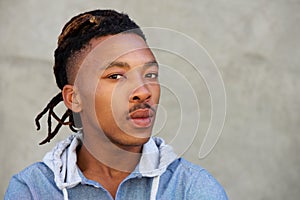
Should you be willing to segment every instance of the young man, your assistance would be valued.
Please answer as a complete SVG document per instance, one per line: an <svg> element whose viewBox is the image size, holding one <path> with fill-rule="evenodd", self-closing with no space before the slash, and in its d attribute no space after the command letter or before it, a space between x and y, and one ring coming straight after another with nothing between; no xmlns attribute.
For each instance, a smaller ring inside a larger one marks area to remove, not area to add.
<svg viewBox="0 0 300 200"><path fill-rule="evenodd" d="M197 200L206 199L222 200L227 198L223 189L217 181L204 169L176 156L173 152L171 147L165 144L162 139L151 137L152 130L160 95L160 86L158 80L158 64L153 54L147 45L145 36L136 24L126 15L110 10L95 10L78 15L71 19L64 27L58 41L58 46L55 52L55 60L54 71L57 84L62 91L52 99L47 106L37 117L36 122L39 130L39 119L48 111L48 136L41 144L48 142L55 136L62 125L69 125L72 131L77 132L55 146L56 147L44 157L43 162L33 164L12 178L4 199L148 199L193 199ZM53 112L53 108L62 100L68 109L61 119ZM59 122L58 126L52 132L51 127L51 116ZM65 122L68 117L69 121Z"/></svg>

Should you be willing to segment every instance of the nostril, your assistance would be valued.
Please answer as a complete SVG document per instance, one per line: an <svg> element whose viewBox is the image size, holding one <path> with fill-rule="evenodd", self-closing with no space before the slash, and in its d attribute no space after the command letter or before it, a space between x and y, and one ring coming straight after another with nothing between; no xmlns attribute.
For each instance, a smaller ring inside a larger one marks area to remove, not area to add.
<svg viewBox="0 0 300 200"><path fill-rule="evenodd" d="M131 99L135 100L139 100L141 99L137 96L135 96Z"/></svg>

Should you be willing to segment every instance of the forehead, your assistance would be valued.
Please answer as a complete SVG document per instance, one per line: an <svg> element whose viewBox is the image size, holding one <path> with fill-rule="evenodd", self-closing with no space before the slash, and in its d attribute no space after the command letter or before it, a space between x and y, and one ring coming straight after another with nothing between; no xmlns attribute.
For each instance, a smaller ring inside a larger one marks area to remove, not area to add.
<svg viewBox="0 0 300 200"><path fill-rule="evenodd" d="M78 61L79 66L75 76L74 83L78 84L82 84L87 80L96 82L103 71L114 62L125 62L131 66L135 66L142 65L156 61L151 51L145 41L139 36L133 33L125 33L121 34L105 36L91 40L87 50L83 53L85 53L80 63Z"/></svg>
<svg viewBox="0 0 300 200"><path fill-rule="evenodd" d="M89 65L89 67L94 66L98 68L104 68L110 65L114 61L132 62L133 65L142 64L144 62L148 62L154 60L154 56L146 43L141 37L135 34L131 33L127 33L125 34L121 34L109 36L102 37L97 39L93 39L90 43L91 47L91 50L86 57L84 61L83 65Z"/></svg>

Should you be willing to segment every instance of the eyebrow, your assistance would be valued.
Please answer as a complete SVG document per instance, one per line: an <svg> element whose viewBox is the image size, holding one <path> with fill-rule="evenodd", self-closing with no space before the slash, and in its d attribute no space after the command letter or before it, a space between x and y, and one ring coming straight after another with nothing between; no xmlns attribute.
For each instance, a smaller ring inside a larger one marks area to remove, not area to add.
<svg viewBox="0 0 300 200"><path fill-rule="evenodd" d="M130 68L130 65L126 62L113 61L105 68L108 69L112 67L128 68ZM158 68L158 64L156 60L152 60L152 61L147 62L142 66L144 67L148 68L146 67L157 66Z"/></svg>
<svg viewBox="0 0 300 200"><path fill-rule="evenodd" d="M130 67L128 63L126 62L125 62L114 61L110 63L106 68L107 69L113 67L128 68Z"/></svg>
<svg viewBox="0 0 300 200"><path fill-rule="evenodd" d="M157 66L158 67L159 66L157 61L156 60L152 60L154 61L147 62L144 64L144 68L145 67Z"/></svg>

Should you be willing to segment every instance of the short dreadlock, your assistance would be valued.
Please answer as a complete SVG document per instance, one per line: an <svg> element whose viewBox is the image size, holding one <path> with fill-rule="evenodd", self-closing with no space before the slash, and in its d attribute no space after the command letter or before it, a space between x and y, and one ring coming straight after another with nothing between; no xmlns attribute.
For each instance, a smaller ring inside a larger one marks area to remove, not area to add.
<svg viewBox="0 0 300 200"><path fill-rule="evenodd" d="M58 46L54 53L55 61L53 68L57 85L61 91L65 85L72 84L69 77L68 77L70 69L73 65L69 64L76 59L76 54L87 47L91 39L109 35L112 35L124 32L134 33L140 36L146 41L144 34L136 23L129 18L127 14L117 12L113 10L93 10L78 15L72 18L63 28L58 40ZM35 119L37 130L40 130L40 125L39 121L48 111L48 118L47 122L48 126L48 136L39 144L42 145L50 141L58 132L62 125L68 125L73 132L77 131L75 127L75 122L74 118L80 118L78 113L73 113L71 109L67 109L60 119L53 110L56 105L63 101L62 92L53 97L41 113L39 113ZM52 132L52 117L57 120L58 124ZM69 121L65 122L68 117Z"/></svg>

